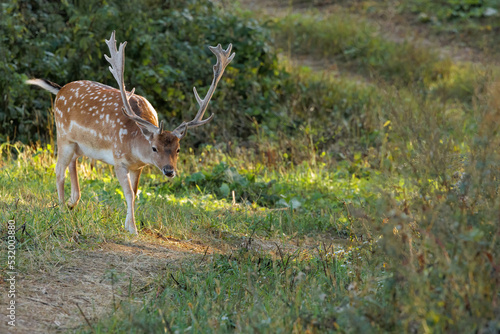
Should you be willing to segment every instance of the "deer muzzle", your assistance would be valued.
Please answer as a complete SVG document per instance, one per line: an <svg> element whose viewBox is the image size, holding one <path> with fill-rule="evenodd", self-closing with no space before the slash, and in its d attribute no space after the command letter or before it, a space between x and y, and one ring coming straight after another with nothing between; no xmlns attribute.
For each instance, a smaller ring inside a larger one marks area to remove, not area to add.
<svg viewBox="0 0 500 334"><path fill-rule="evenodd" d="M176 173L174 167L170 165L167 165L162 168L162 170L163 174L168 177L171 178L175 177Z"/></svg>

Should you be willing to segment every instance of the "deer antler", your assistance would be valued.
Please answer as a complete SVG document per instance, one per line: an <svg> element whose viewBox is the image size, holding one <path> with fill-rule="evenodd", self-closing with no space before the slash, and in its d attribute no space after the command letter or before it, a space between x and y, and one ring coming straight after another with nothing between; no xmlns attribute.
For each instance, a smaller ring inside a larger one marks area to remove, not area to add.
<svg viewBox="0 0 500 334"><path fill-rule="evenodd" d="M106 43L110 51L110 57L104 55L105 59L112 65L108 68L113 75L118 84L124 106L122 109L123 114L137 123L141 127L145 128L149 131L155 133L162 133L163 121L161 122L159 127L136 115L132 109L129 100L135 91L134 87L130 93L126 92L123 78L125 63L124 49L127 43L127 42L120 43L118 51L116 48L115 32L113 31L109 40L105 40Z"/></svg>
<svg viewBox="0 0 500 334"><path fill-rule="evenodd" d="M207 108L210 100L214 92L219 81L222 76L227 65L233 60L235 53L231 54L232 44L230 44L226 50L223 50L220 44L215 47L209 46L209 49L217 56L217 63L213 66L214 76L210 87L204 99L200 98L195 87L193 89L195 97L199 105L199 109L194 119L189 122L184 122L172 132L175 135L180 139L186 135L188 129L200 126L205 124L212 120L214 114L202 121L202 119Z"/></svg>

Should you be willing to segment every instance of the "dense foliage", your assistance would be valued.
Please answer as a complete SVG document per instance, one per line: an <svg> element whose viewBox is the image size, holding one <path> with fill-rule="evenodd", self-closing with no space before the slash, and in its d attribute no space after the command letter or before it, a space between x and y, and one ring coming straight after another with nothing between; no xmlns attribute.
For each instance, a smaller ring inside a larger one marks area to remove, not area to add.
<svg viewBox="0 0 500 334"><path fill-rule="evenodd" d="M205 139L215 133L222 137L237 133L245 139L253 125L246 116L264 115L277 100L278 73L274 54L269 52L267 32L255 20L240 18L230 13L221 11L211 2L206 0L170 1L104 1L100 0L51 2L40 0L19 0L2 4L0 26L0 58L3 65L0 69L0 89L2 96L0 107L1 141L20 140L26 143L45 139L48 133L50 100L49 94L23 84L30 77L44 78L60 84L83 79L97 81L115 86L103 56L107 51L104 41L116 29L118 41L127 41L125 79L128 88L136 87L138 93L149 99L161 116L172 125L195 116L195 103L191 87L196 86L201 93L211 83L214 58L206 46L233 42L237 56L226 72L212 103L211 112L216 112L217 122L193 134Z"/></svg>
<svg viewBox="0 0 500 334"><path fill-rule="evenodd" d="M0 123L4 130L0 134L0 141L21 141L25 143L52 140L55 131L50 113L50 98L48 93L23 84L28 77L40 77L62 84L83 78L115 86L103 57L107 52L104 40L115 29L119 41L127 40L125 80L128 88L136 87L138 93L148 98L163 119L172 127L194 115L197 110L191 87L196 86L202 94L211 81L214 58L206 46L232 42L237 56L227 69L212 101L210 111L216 113L216 120L205 126L192 131L185 141L191 146L201 143L222 143L230 152L235 145L256 148L273 157L277 151L286 151L286 159L298 162L310 157L308 151L335 151L334 145L346 146L350 139L357 145L360 136L367 136L360 145L369 146L377 143L376 137L370 135L379 124L365 116L366 110L375 97L372 90L364 86L354 89L339 85L337 80L330 80L287 69L277 63L277 50L272 47L269 28L246 14L236 15L219 7L209 0L169 1L98 1L50 3L40 0L21 0L2 5L2 16L7 19L0 21L2 61L8 66L0 68L0 87L3 92L0 111ZM264 138L271 138L275 143L262 148ZM299 145L290 145L289 140L295 140Z"/></svg>
<svg viewBox="0 0 500 334"><path fill-rule="evenodd" d="M432 3L435 1L425 0L412 0L405 4L407 6L413 11L423 13L419 16L421 20L433 16L435 20L459 20L464 21L468 19L488 17L498 14L498 0L449 0L441 1L437 4Z"/></svg>

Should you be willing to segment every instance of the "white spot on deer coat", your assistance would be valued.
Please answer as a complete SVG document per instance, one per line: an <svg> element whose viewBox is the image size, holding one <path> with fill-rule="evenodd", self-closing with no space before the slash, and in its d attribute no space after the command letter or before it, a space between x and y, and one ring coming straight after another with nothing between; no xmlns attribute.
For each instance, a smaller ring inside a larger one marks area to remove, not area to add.
<svg viewBox="0 0 500 334"><path fill-rule="evenodd" d="M119 132L120 142L123 142L123 136L125 136L128 132L128 130L124 128L120 129Z"/></svg>

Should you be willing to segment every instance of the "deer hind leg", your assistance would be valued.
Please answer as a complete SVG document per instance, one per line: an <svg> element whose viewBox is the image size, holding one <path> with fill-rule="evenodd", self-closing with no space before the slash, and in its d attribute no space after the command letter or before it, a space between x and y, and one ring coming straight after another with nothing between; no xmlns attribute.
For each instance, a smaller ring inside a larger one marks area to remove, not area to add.
<svg viewBox="0 0 500 334"><path fill-rule="evenodd" d="M134 192L134 196L136 197L138 192L138 186L140 177L142 172L142 168L134 171L131 171L129 172L131 185Z"/></svg>
<svg viewBox="0 0 500 334"><path fill-rule="evenodd" d="M127 203L127 214L125 222L125 228L132 234L137 234L137 230L135 222L134 210L135 200L135 194L133 190L129 175L129 171L123 166L118 165L115 167L116 171L117 177L123 189L123 193Z"/></svg>
<svg viewBox="0 0 500 334"><path fill-rule="evenodd" d="M65 172L73 157L75 152L75 144L71 143L64 143L58 142L58 159L56 165L56 180L59 202L61 205L65 203L64 196L64 188Z"/></svg>
<svg viewBox="0 0 500 334"><path fill-rule="evenodd" d="M78 177L77 172L78 163L77 159L80 157L78 155L74 154L72 159L69 165L70 178L71 182L71 196L68 205L70 208L74 208L78 203L80 199L81 195L80 190Z"/></svg>

